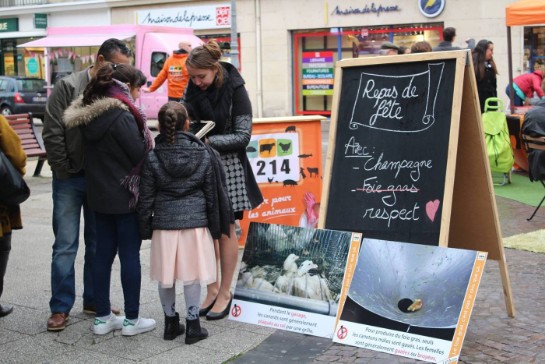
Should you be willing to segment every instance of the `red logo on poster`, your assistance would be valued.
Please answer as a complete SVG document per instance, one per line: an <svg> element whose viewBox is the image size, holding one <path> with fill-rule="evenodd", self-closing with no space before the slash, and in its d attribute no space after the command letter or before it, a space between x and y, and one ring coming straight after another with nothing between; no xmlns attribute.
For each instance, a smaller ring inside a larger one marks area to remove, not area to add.
<svg viewBox="0 0 545 364"><path fill-rule="evenodd" d="M230 26L231 22L230 21L230 9L229 5L224 7L217 7L216 10L216 25L219 26Z"/></svg>
<svg viewBox="0 0 545 364"><path fill-rule="evenodd" d="M344 326L341 326L337 332L337 337L341 340L345 339L347 337L348 331Z"/></svg>
<svg viewBox="0 0 545 364"><path fill-rule="evenodd" d="M239 306L235 304L232 309L231 312L231 313L233 317L237 317L240 316L241 312L241 310L240 306Z"/></svg>

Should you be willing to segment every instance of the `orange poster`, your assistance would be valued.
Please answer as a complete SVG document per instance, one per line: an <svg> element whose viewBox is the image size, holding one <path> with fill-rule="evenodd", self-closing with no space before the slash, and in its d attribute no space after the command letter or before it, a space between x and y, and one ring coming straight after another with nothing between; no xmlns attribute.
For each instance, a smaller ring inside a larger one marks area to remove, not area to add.
<svg viewBox="0 0 545 364"><path fill-rule="evenodd" d="M241 222L242 234L239 240L239 246L244 246L247 232L250 222L257 222L282 225L309 227L315 228L317 223L321 196L323 169L322 171L321 124L322 116L295 117L254 119L252 137L247 149L247 154L255 176L264 198L264 202L257 208L251 211L246 211Z"/></svg>

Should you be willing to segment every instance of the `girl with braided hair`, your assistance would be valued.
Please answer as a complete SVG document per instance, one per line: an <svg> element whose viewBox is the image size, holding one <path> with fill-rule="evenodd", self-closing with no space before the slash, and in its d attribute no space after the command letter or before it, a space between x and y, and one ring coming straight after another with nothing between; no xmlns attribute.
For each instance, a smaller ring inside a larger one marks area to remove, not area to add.
<svg viewBox="0 0 545 364"><path fill-rule="evenodd" d="M165 317L164 340L172 340L185 332L175 307L175 285L177 280L183 284L185 301L187 310L185 344L193 344L208 337L207 329L201 328L199 318L199 303L201 292L201 285L207 285L216 281L216 267L213 239L221 237L221 229L227 229L233 216L225 188L223 171L219 155L188 131L189 121L187 105L171 101L161 107L158 116L160 134L156 137L154 150L148 154L142 170L138 210L142 237L151 240L150 274L152 279L159 282L159 295Z"/></svg>

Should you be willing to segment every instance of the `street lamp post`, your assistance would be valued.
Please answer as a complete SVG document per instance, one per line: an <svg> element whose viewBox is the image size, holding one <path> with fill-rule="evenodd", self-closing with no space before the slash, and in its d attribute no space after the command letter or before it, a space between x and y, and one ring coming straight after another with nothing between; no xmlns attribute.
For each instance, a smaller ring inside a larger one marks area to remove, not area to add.
<svg viewBox="0 0 545 364"><path fill-rule="evenodd" d="M239 57L238 44L237 28L236 13L236 0L231 0L231 44L230 42L231 63L239 70L239 60L238 55Z"/></svg>

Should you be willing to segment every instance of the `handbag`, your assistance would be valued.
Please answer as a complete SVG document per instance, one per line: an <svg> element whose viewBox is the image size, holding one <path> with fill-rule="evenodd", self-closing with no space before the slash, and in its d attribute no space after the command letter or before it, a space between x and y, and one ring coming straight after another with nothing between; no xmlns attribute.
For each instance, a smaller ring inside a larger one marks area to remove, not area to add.
<svg viewBox="0 0 545 364"><path fill-rule="evenodd" d="M10 206L13 205L18 205L27 200L30 195L30 190L22 176L3 152L0 149L0 203Z"/></svg>

